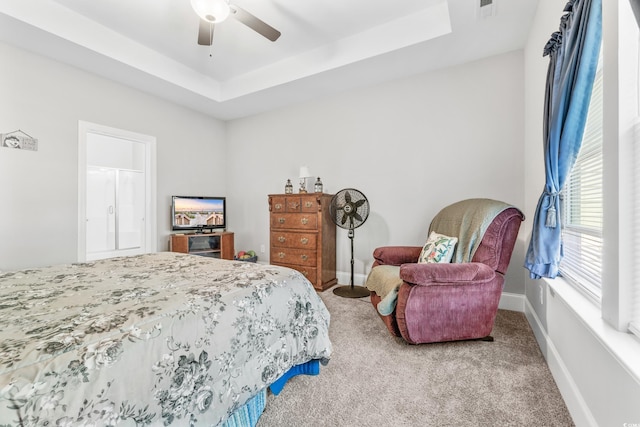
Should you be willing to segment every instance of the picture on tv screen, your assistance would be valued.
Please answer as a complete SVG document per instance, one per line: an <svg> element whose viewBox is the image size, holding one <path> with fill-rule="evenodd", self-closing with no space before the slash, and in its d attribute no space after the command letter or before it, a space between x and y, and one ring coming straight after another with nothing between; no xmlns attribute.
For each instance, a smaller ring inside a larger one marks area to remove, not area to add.
<svg viewBox="0 0 640 427"><path fill-rule="evenodd" d="M226 217L225 212L225 197L197 197L173 196L172 201L172 225L174 230L213 229L224 229Z"/></svg>

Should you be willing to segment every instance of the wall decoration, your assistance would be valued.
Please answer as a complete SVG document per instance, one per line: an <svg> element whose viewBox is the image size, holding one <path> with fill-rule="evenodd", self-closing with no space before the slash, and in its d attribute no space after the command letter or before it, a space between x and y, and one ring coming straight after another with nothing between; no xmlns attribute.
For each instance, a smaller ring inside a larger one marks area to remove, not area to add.
<svg viewBox="0 0 640 427"><path fill-rule="evenodd" d="M32 137L26 133L20 130L19 130L4 134L0 134L0 139L1 143L0 146L10 148L34 151L38 151L38 140Z"/></svg>

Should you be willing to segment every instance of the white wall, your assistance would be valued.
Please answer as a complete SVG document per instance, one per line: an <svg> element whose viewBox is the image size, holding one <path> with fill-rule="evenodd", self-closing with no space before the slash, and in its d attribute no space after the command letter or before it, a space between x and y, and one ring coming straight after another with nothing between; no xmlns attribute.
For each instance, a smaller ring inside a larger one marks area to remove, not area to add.
<svg viewBox="0 0 640 427"><path fill-rule="evenodd" d="M268 221L267 194L282 192L286 178L296 178L299 166L306 163L313 174L322 176L326 193L353 186L365 192L373 208L367 223L356 231L356 272L360 281L369 270L373 248L388 244L423 244L430 219L444 205L468 197L491 197L523 207L523 113L522 52L515 52L442 71L425 74L291 108L234 121L227 124L57 62L2 43L0 53L8 65L0 70L0 99L7 100L0 105L0 133L21 129L40 140L38 152L0 149L0 177L12 184L0 187L2 204L19 208L3 208L0 223L0 269L12 269L76 261L77 236L77 123L82 120L155 136L158 142L158 250L167 250L169 229L169 197L173 194L199 194L227 195L229 204L229 228L236 233L236 248L268 248ZM505 291L523 294L520 270L524 251L522 242L516 247ZM348 277L350 255L347 235L340 230L338 237L338 269ZM269 261L266 252L260 260Z"/></svg>
<svg viewBox="0 0 640 427"><path fill-rule="evenodd" d="M371 266L373 249L385 245L423 245L431 218L445 205L470 197L495 198L524 208L523 181L524 158L523 53L518 51L447 69L417 76L243 119L231 121L227 128L229 169L228 188L237 248L258 250L261 245L269 246L269 223L267 194L282 193L287 179L291 177L297 192L298 168L307 164L311 173L322 177L325 192L334 193L343 188L352 187L361 190L371 202L371 214L366 223L355 231L356 280L361 282ZM523 244L520 240L514 254L506 285L506 292L523 293ZM338 270L348 279L350 252L347 233L339 229L337 257ZM268 253L258 253L262 261L268 261Z"/></svg>
<svg viewBox="0 0 640 427"><path fill-rule="evenodd" d="M154 136L157 140L158 250L168 249L170 198L172 194L205 194L224 195L226 188L226 174L225 123L37 55L0 43L0 55L3 65L0 69L0 134L20 129L39 140L39 150L35 152L0 148L0 270L6 270L77 261L77 175L78 121L82 120Z"/></svg>
<svg viewBox="0 0 640 427"><path fill-rule="evenodd" d="M531 280L523 270L526 298L526 313L557 383L577 426L611 426L634 425L640 423L640 381L624 361L624 352L629 353L628 357L637 361L639 344L632 337L615 331L602 320L599 309L562 281ZM537 12L525 51L525 175L524 180L525 204L524 208L528 217L532 218L541 192L544 186L544 172L542 130L543 103L548 57L542 58L542 50L551 34L557 30L567 0L540 0ZM604 79L611 78L617 73L616 65L608 61L610 68L604 67ZM609 17L603 23L605 34L617 31L609 27L616 20ZM616 2L603 0L603 12L610 11ZM525 226L527 244L531 231L532 221L526 221Z"/></svg>

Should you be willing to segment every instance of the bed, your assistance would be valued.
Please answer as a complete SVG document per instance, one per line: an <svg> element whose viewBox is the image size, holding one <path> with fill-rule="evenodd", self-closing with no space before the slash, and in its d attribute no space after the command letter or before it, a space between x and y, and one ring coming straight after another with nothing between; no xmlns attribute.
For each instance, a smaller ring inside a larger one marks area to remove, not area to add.
<svg viewBox="0 0 640 427"><path fill-rule="evenodd" d="M315 361L327 362L332 354L328 333L330 315L311 284L297 271L282 267L235 261L228 261L168 252L0 273L0 425L223 425L259 396L263 401L267 387L294 368Z"/></svg>

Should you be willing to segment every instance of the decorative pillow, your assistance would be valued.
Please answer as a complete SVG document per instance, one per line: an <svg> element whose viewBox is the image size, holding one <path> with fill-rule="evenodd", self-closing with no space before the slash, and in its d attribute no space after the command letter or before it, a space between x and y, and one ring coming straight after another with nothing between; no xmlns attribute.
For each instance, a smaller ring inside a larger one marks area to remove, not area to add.
<svg viewBox="0 0 640 427"><path fill-rule="evenodd" d="M418 260L418 263L450 263L459 238L446 236L432 231L429 236L423 248Z"/></svg>

